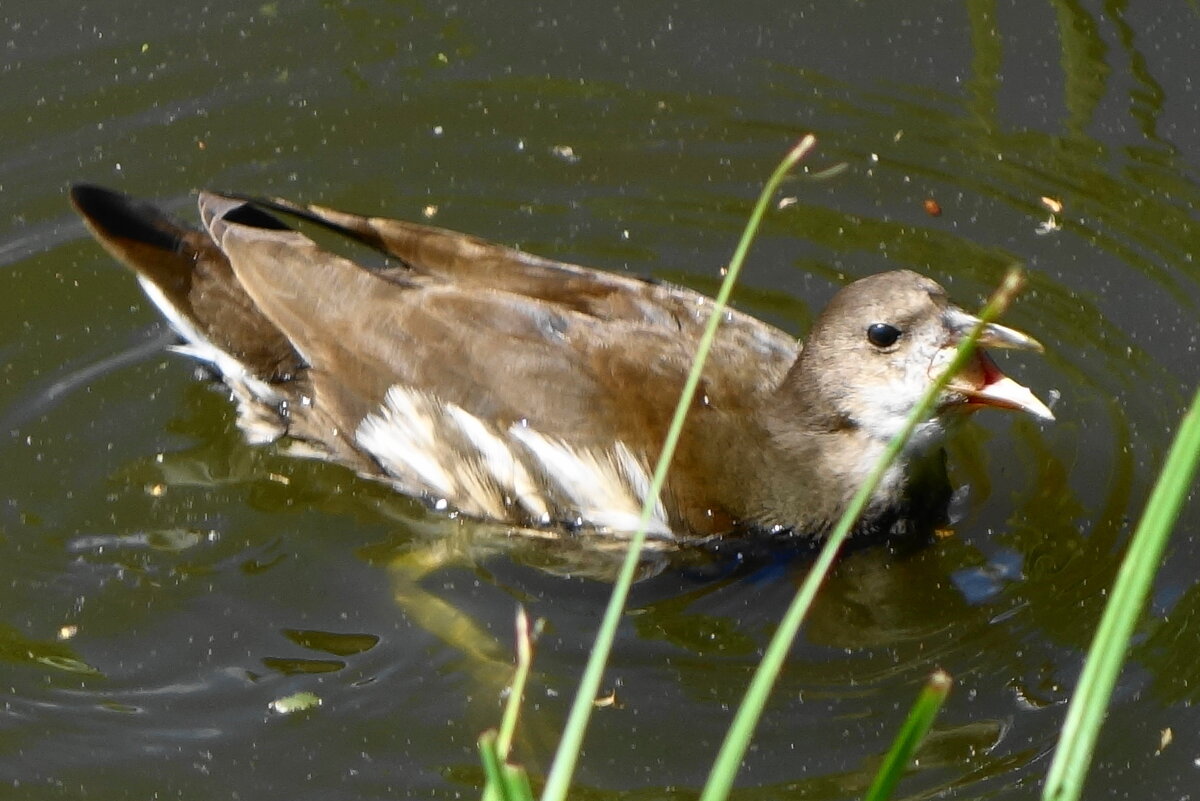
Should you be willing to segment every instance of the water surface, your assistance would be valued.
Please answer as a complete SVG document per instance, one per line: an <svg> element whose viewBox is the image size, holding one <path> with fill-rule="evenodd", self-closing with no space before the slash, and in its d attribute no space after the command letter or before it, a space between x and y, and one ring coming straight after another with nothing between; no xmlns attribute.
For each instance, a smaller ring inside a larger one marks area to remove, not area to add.
<svg viewBox="0 0 1200 801"><path fill-rule="evenodd" d="M446 519L332 466L301 463L239 441L228 401L164 348L166 333L131 278L90 240L64 200L69 181L101 182L191 215L196 187L278 194L358 211L433 221L550 256L714 289L761 182L791 143L810 130L821 139L811 170L847 164L834 180L792 180L753 251L738 305L799 335L840 284L886 268L914 268L943 282L962 305L974 306L1012 263L1027 267L1031 287L1007 320L1047 343L1046 357L1010 356L1004 366L1039 391L1061 394L1053 427L1002 414L980 415L949 445L954 481L970 488L953 535L923 549L863 548L840 562L787 664L740 777L739 796L818 799L857 798L925 677L940 666L957 686L903 792L914 797L1034 799L1106 590L1184 405L1200 378L1196 212L1200 122L1193 82L1200 25L1192 5L1103 3L781 4L632 4L213 3L175 6L125 0L68 11L23 0L4 5L0 179L0 436L0 649L7 691L0 715L0 778L8 798L454 798L478 793L477 733L497 721L517 602L546 620L518 755L536 775L545 769L608 588L555 548L499 548L495 531ZM683 565L638 584L606 680L621 704L597 712L578 775L581 796L694 797L760 652L806 568L803 558L779 559L736 571ZM1175 800L1197 787L1200 510L1193 501L1179 524L1100 743L1090 791L1101 797ZM268 711L269 702L305 689L321 696L321 707L288 717ZM1065 204L1053 220L1041 196Z"/></svg>

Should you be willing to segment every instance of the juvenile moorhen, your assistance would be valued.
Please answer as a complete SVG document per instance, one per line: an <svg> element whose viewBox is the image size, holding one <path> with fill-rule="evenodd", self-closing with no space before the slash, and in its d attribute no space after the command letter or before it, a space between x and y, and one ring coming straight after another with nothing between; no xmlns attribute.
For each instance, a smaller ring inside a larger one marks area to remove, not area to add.
<svg viewBox="0 0 1200 801"><path fill-rule="evenodd" d="M71 199L102 246L135 271L143 288L185 342L174 349L211 365L223 377L238 405L238 424L254 444L287 437L294 446L462 514L528 527L581 527L615 535L628 534L638 519L652 468L713 301L691 290L555 262L448 230L276 200L256 201L205 192L198 197L203 230L187 228L150 205L93 185L71 189ZM735 310L726 314L651 524L651 533L664 539L767 527L819 535L835 521L889 440L976 318L950 303L941 285L911 271L895 271L864 278L843 288L817 319L803 347L784 332ZM960 412L984 406L1016 409L1048 421L1054 416L1028 389L1004 376L981 349L948 389L875 494L862 526L893 512L906 492L909 461L936 442ZM370 269L324 249L270 212L305 219L387 254L388 264ZM993 323L981 338L984 346L1042 350L1034 338Z"/></svg>

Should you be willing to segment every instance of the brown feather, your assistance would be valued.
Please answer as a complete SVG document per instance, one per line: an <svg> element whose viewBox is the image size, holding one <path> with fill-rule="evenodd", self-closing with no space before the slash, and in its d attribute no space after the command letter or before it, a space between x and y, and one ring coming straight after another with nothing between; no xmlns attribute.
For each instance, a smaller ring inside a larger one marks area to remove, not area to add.
<svg viewBox="0 0 1200 801"><path fill-rule="evenodd" d="M537 519L544 507L569 517L593 470L621 520L658 455L713 301L689 290L555 262L444 229L274 200L254 202L204 192L199 199L204 232L190 231L151 207L96 187L75 187L71 198L103 246L160 291L175 315L272 389L265 392L228 376L247 420L264 419L257 435L287 433L333 460L417 494L452 485L463 508L525 525L569 521ZM913 394L923 390L934 360L956 339L942 288L919 275L897 272L863 280L842 291L816 324L806 351L780 330L730 310L711 351L662 499L671 529L705 536L747 526L780 526L820 533L839 514ZM401 265L374 271L322 248L263 209L300 217L383 252ZM876 494L872 514L877 519L900 504L905 487L903 462ZM894 348L867 342L866 330L880 321L903 328L904 336ZM426 454L401 451L433 435L442 447ZM391 429L402 407L425 416ZM422 475L410 455L432 472Z"/></svg>

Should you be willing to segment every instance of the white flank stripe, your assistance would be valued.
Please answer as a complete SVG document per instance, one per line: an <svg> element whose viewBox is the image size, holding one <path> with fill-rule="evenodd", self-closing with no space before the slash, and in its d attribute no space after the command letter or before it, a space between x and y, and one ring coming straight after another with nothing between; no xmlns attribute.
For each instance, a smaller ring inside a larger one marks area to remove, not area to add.
<svg viewBox="0 0 1200 801"><path fill-rule="evenodd" d="M640 518L642 504L650 493L652 478L643 463L639 461L623 442L617 441L614 448L617 460L626 479L632 488L638 501L638 513ZM654 508L651 514L651 521L661 522L666 527L667 514L660 498L656 498Z"/></svg>
<svg viewBox="0 0 1200 801"><path fill-rule="evenodd" d="M357 428L356 440L405 491L429 494L468 514L516 523L578 522L618 533L630 533L636 528L650 481L645 467L623 443L615 443L611 452L577 448L516 423L503 431L454 404L444 403L427 393L395 385L389 389L379 410L367 416ZM665 508L658 501L647 530L658 537L671 535Z"/></svg>
<svg viewBox="0 0 1200 801"><path fill-rule="evenodd" d="M502 491L525 508L534 521L547 525L551 520L551 514L524 464L516 459L511 448L502 441L495 429L456 405L447 403L444 408L447 415L477 450L482 458L482 467L486 469ZM509 516L503 512L494 516L502 519Z"/></svg>
<svg viewBox="0 0 1200 801"><path fill-rule="evenodd" d="M636 477L625 476L619 458L610 453L597 453L588 449L576 449L560 440L546 437L531 429L516 425L509 428L509 434L527 447L532 455L540 462L546 475L567 497L567 508L584 523L618 532L633 533L640 519L644 495L638 492ZM661 502L657 502L655 511L648 523L648 534L667 535L670 531ZM617 452L624 450L631 462L637 463L623 443L616 443ZM637 472L645 479L645 471L638 468Z"/></svg>
<svg viewBox="0 0 1200 801"><path fill-rule="evenodd" d="M356 441L375 457L387 471L397 478L413 483L412 490L427 492L457 505L457 484L441 463L439 441L430 409L430 399L396 385L390 388L386 394L385 401L379 412L366 417L356 431Z"/></svg>

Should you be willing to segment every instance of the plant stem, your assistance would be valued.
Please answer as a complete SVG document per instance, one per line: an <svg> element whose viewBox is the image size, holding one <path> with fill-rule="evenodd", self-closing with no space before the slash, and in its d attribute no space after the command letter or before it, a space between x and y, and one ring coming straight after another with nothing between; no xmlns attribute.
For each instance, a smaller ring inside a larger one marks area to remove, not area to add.
<svg viewBox="0 0 1200 801"><path fill-rule="evenodd" d="M786 175L815 145L815 137L808 135L790 150L766 182L728 267L727 274L716 297L694 361L677 406L654 472L651 487L646 496L638 528L629 543L627 553L597 634L542 795L542 801L564 801L579 755L586 727L640 558L646 527L665 481L666 474L682 431L684 420L697 389L705 362L735 283L751 244L772 197Z"/></svg>
<svg viewBox="0 0 1200 801"><path fill-rule="evenodd" d="M1045 801L1073 801L1080 798L1085 777L1116 681L1124 661L1130 638L1139 619L1173 525L1187 496L1200 459L1200 390L1196 391L1190 408L1184 417L1120 568L1069 708L1043 791Z"/></svg>

